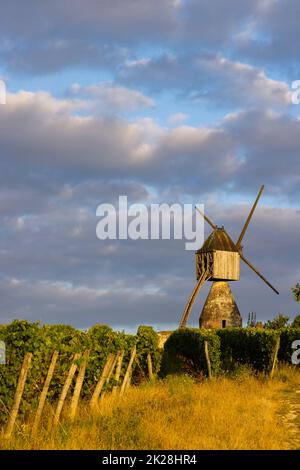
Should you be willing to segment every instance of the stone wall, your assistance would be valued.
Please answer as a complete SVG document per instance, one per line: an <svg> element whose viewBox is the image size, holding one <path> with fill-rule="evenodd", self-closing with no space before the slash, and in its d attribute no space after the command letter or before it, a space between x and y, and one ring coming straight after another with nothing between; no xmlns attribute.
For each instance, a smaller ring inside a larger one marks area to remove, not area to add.
<svg viewBox="0 0 300 470"><path fill-rule="evenodd" d="M174 331L160 331L162 332L157 332L159 338L158 341L158 347L161 349L163 349L165 343L169 337L172 333Z"/></svg>

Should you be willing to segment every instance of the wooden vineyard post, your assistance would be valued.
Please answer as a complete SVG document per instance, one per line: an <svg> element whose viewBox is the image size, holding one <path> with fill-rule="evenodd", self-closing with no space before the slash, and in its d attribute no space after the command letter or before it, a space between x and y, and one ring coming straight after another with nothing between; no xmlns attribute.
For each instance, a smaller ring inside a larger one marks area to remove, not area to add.
<svg viewBox="0 0 300 470"><path fill-rule="evenodd" d="M50 383L52 379L56 364L59 355L58 351L54 351L52 356L50 365L48 371L40 397L38 407L36 413L32 430L32 434L35 435L37 431L46 399Z"/></svg>
<svg viewBox="0 0 300 470"><path fill-rule="evenodd" d="M95 408L98 402L99 397L104 384L112 372L113 367L114 363L115 357L113 354L109 354L108 356L101 375L99 379L91 399L90 402L90 406L91 408Z"/></svg>
<svg viewBox="0 0 300 470"><path fill-rule="evenodd" d="M280 345L280 336L278 336L276 340L276 342L273 355L272 366L270 374L270 378L274 378L273 377L275 370L277 359L279 349Z"/></svg>
<svg viewBox="0 0 300 470"><path fill-rule="evenodd" d="M108 375L106 379L105 383L108 384L111 378L111 377L116 365L120 352L118 352L114 358L114 360L112 365L108 373ZM103 394L102 392L100 399L103 399L106 393L105 391Z"/></svg>
<svg viewBox="0 0 300 470"><path fill-rule="evenodd" d="M152 380L153 378L153 371L151 355L149 352L147 355L147 363L148 367L149 379Z"/></svg>
<svg viewBox="0 0 300 470"><path fill-rule="evenodd" d="M132 365L136 355L136 346L134 346L131 352L131 355L129 363L125 374L121 388L120 393L122 395L129 384Z"/></svg>
<svg viewBox="0 0 300 470"><path fill-rule="evenodd" d="M120 354L118 355L116 368L114 380L115 380L116 384L113 388L112 393L114 395L116 394L121 373L121 369L124 355L124 350L118 353Z"/></svg>
<svg viewBox="0 0 300 470"><path fill-rule="evenodd" d="M212 376L211 365L209 354L208 346L208 342L206 341L204 341L204 349L205 355L207 366L208 373L208 377L210 380Z"/></svg>
<svg viewBox="0 0 300 470"><path fill-rule="evenodd" d="M81 355L78 353L76 353L73 358L73 360L69 370L67 378L64 385L58 401L57 407L55 412L53 424L56 426L58 425L63 406L70 386L75 373L77 368L77 364L74 362L79 359Z"/></svg>
<svg viewBox="0 0 300 470"><path fill-rule="evenodd" d="M32 353L26 353L23 362L19 377L17 386L14 398L14 402L10 413L9 418L5 432L4 436L6 439L10 439L18 413L21 400L24 389L29 368L30 368L32 357Z"/></svg>
<svg viewBox="0 0 300 470"><path fill-rule="evenodd" d="M81 391L83 383L87 365L89 355L90 351L89 350L84 352L82 362L80 366L75 386L73 395L71 400L70 409L70 416L69 416L71 421L74 421L76 414L78 404Z"/></svg>
<svg viewBox="0 0 300 470"><path fill-rule="evenodd" d="M116 365L120 352L119 352L114 356L114 360L107 377L106 380L106 384L108 384L111 378L111 377Z"/></svg>
<svg viewBox="0 0 300 470"><path fill-rule="evenodd" d="M128 378L126 382L124 391L126 391L130 386L132 378L132 367L131 367Z"/></svg>

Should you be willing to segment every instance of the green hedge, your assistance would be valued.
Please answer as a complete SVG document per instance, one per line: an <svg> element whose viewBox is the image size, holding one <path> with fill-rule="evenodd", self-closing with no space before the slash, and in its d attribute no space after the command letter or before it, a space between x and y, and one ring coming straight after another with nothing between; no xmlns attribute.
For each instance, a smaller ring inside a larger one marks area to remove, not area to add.
<svg viewBox="0 0 300 470"><path fill-rule="evenodd" d="M162 378L169 374L178 373L188 373L194 375L207 375L207 365L204 350L204 341L208 342L210 360L213 373L217 373L220 368L220 341L218 336L213 331L207 330L185 328L181 328L172 333L165 343L160 372L159 374Z"/></svg>
<svg viewBox="0 0 300 470"><path fill-rule="evenodd" d="M207 374L207 367L204 352L204 341L207 340L209 345L209 352L213 373L215 374L221 371L230 371L235 369L239 365L248 365L256 371L267 373L270 371L277 339L281 332L278 330L265 330L253 328L229 328L217 330L195 329L186 328L178 330L171 334L165 344L160 373L161 378L169 374L185 372L194 375ZM283 355L286 350L290 351L292 340L300 337L299 333L294 332L290 337L286 331L286 342L281 344L281 352L278 359L282 360ZM286 355L290 362L291 355L289 351Z"/></svg>
<svg viewBox="0 0 300 470"><path fill-rule="evenodd" d="M280 330L267 330L252 328L226 328L215 331L220 339L222 370L230 370L237 364L247 364L257 371L268 372L271 367L274 350L277 338L280 334Z"/></svg>
<svg viewBox="0 0 300 470"><path fill-rule="evenodd" d="M109 353L115 353L120 350L124 350L124 356L121 373L121 380L124 375L129 359L132 347L136 344L137 348L137 360L134 364L132 375L132 383L139 383L148 378L147 363L147 353L152 355L154 373L159 366L158 336L151 327L140 326L136 335L128 335L122 332L116 332L106 325L95 325L87 331L81 331L67 325L47 325L40 327L38 323L31 323L25 320L17 320L8 325L0 327L0 340L4 340L6 347L6 365L0 365L0 423L6 421L6 416L13 402L14 394L23 360L26 352L32 352L33 356L30 370L27 379L21 404L20 413L25 414L36 405L47 373L53 351L58 350L59 357L48 394L48 399L54 400L58 398L70 366L74 353L91 350L82 391L82 397L90 397L99 378L106 360ZM114 384L112 379L109 388Z"/></svg>

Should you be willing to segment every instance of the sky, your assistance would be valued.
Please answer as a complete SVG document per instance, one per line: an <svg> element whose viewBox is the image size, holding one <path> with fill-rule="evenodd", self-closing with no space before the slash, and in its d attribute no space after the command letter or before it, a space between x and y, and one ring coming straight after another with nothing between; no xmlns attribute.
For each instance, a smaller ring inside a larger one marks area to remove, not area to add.
<svg viewBox="0 0 300 470"><path fill-rule="evenodd" d="M18 1L1 2L0 53L0 78L6 85L6 103L0 105L0 324L20 318L47 323L67 323L83 329L100 322L131 332L140 324L153 325L157 330L177 327L188 297L195 284L195 253L185 250L185 240L99 240L96 236L97 206L102 203L116 204L120 195L127 195L129 203L181 203L204 204L206 212L215 223L224 226L233 239L237 239L261 184L265 184L265 190L243 241L244 254L280 292L279 297L245 265L241 266L241 281L230 284L245 323L249 312L255 312L258 320L265 321L282 312L292 318L300 312L300 306L293 299L290 289L300 278L299 247L300 219L300 104L295 103L293 81L300 80L299 39L300 2L296 0L70 0ZM207 282L194 307L189 324L195 327L210 286ZM211 227L206 226L206 237Z"/></svg>

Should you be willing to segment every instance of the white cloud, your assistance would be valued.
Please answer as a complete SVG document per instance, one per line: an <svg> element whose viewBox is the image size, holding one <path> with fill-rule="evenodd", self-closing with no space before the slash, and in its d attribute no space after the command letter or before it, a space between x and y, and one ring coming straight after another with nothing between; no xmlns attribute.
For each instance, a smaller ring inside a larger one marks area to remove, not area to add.
<svg viewBox="0 0 300 470"><path fill-rule="evenodd" d="M180 112L173 114L170 117L169 115L168 121L169 123L174 125L185 121L187 120L189 116L187 114Z"/></svg>
<svg viewBox="0 0 300 470"><path fill-rule="evenodd" d="M278 276L278 265L286 264L295 277L299 271L294 253L297 248L299 215L295 209L283 213L276 210L276 202L299 193L299 120L277 112L243 111L226 118L218 127L200 127L181 125L171 129L162 127L153 119L130 120L77 115L72 100L55 98L49 94L21 92L10 96L0 115L1 165L0 213L1 217L1 261L0 292L5 320L21 315L34 320L69 322L82 326L99 321L114 323L140 321L160 321L163 310L165 319L174 321L174 313L182 309L194 282L193 263L181 244L173 241L139 244L130 241L102 243L96 239L96 206L102 202L115 202L120 194L129 194L132 201L149 200L150 194L147 188L155 188L156 203L172 197L179 201L196 198L202 202L216 201L214 210L208 212L217 223L226 223L229 232L240 230L248 210L223 206L223 200L234 194L252 202L254 193L261 182L265 183L269 199L273 197L275 209L259 208L250 228L255 237L245 239L248 257L274 284L283 283ZM278 305L268 294L268 289L248 272L238 288L244 290L242 307L256 304L247 290L248 283L259 292L260 304L264 306L263 319ZM293 275L285 273L283 305L289 299L288 286ZM144 312L140 312L141 296L135 294L134 285L141 286Z"/></svg>
<svg viewBox="0 0 300 470"><path fill-rule="evenodd" d="M139 58L141 59L131 60L126 60L125 62L125 66L130 67L142 67L147 65L151 62L151 58Z"/></svg>
<svg viewBox="0 0 300 470"><path fill-rule="evenodd" d="M82 97L88 100L90 110L95 110L99 112L131 112L141 108L149 108L154 107L155 104L153 99L149 98L139 91L115 85L111 83L103 83L82 87L76 83L69 88L72 95Z"/></svg>
<svg viewBox="0 0 300 470"><path fill-rule="evenodd" d="M215 90L216 96L209 96L213 100L219 101L223 99L229 100L233 98L235 102L239 102L245 105L249 104L259 107L267 105L277 105L286 106L291 104L291 93L287 83L269 78L263 70L245 63L229 60L221 56L217 56L212 58L200 58L195 61L199 67L207 72L214 72L218 80L218 86Z"/></svg>
<svg viewBox="0 0 300 470"><path fill-rule="evenodd" d="M155 120L148 118L132 120L90 115L76 115L77 100L58 99L45 92L32 93L21 92L8 95L8 100L0 115L0 133L2 162L1 181L4 185L20 182L38 190L39 179L49 171L46 187L43 177L44 188L52 195L60 181L65 185L67 178L81 181L87 178L131 178L147 184L159 185L167 180L168 184L185 185L188 180L189 192L193 192L200 182L203 189L213 184L224 184L229 180L264 171L266 180L276 185L279 175L285 174L285 187L295 188L296 174L290 169L298 166L299 120L273 111L245 111L228 114L219 126L205 128L189 125L180 125L170 129L160 126ZM30 190L25 197L29 200L35 196ZM33 206L41 207L42 200ZM262 155L268 155L268 159L262 159ZM53 172L54 180L49 177Z"/></svg>
<svg viewBox="0 0 300 470"><path fill-rule="evenodd" d="M237 60L231 60L222 55L213 53L202 53L200 54L182 54L174 57L169 54L163 54L140 65L120 68L119 77L123 82L132 86L143 86L149 90L158 93L171 90L178 94L180 98L186 98L191 101L212 105L219 107L223 105L224 109L235 107L249 106L257 108L270 107L285 107L291 104L291 93L286 82L274 79L267 75L263 69Z"/></svg>

